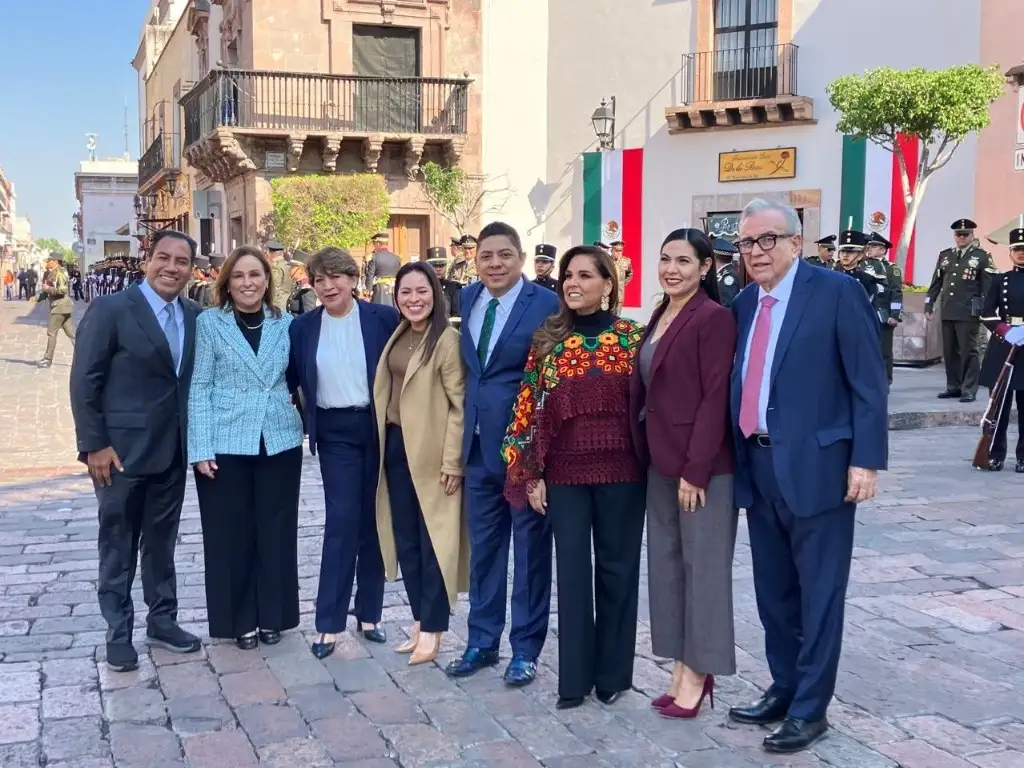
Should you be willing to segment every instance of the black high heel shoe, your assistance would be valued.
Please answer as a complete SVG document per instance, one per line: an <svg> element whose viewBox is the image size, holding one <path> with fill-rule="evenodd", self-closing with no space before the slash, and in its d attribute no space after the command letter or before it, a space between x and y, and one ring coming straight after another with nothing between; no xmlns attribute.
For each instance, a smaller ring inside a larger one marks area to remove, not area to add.
<svg viewBox="0 0 1024 768"><path fill-rule="evenodd" d="M312 643L311 648L312 654L318 659L323 659L328 657L334 653L336 646L336 641L324 642L325 633L319 633L317 642Z"/></svg>

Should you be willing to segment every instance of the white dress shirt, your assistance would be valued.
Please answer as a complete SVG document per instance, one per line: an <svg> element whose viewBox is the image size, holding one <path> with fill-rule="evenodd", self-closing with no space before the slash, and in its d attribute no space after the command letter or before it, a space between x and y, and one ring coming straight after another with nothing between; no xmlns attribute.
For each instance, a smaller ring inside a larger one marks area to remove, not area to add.
<svg viewBox="0 0 1024 768"><path fill-rule="evenodd" d="M515 303L523 288L524 282L522 277L510 290L498 299L494 325L490 336L485 363L488 362ZM468 317L468 329L472 339L474 348L478 347L480 336L482 330L488 304L494 297L485 286L473 306Z"/></svg>
<svg viewBox="0 0 1024 768"><path fill-rule="evenodd" d="M168 305L172 305L178 333L176 355L171 356L178 361L176 373L180 375L180 368L183 357L185 332L184 321L184 312L181 302L180 297L176 297L172 302L168 302L153 289L147 280L143 280L140 284L140 288L155 316L158 324L166 339L167 335L164 327L166 320L166 309ZM168 337L168 346L171 341Z"/></svg>
<svg viewBox="0 0 1024 768"><path fill-rule="evenodd" d="M767 347L758 403L758 424L756 432L760 434L768 434L767 415L770 392L771 376L777 343L788 306L797 272L800 267L799 255L791 267L772 291L767 292L759 286L756 306L745 345L745 353L742 374L745 385L749 362L752 341L758 315L761 310L761 299L770 294L778 302L771 308L771 325Z"/></svg>
<svg viewBox="0 0 1024 768"><path fill-rule="evenodd" d="M370 399L365 351L361 329L359 307L354 302L352 308L345 316L339 318L331 317L326 309L322 314L319 342L316 352L317 376L317 407L326 409L360 407L368 406Z"/></svg>

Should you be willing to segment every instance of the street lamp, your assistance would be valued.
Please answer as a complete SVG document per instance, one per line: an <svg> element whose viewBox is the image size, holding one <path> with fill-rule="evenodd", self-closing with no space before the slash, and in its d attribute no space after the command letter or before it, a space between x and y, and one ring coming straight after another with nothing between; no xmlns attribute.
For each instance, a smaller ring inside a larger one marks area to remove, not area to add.
<svg viewBox="0 0 1024 768"><path fill-rule="evenodd" d="M167 188L169 193L172 198L176 197L177 185L177 180L175 175L170 175L167 179Z"/></svg>
<svg viewBox="0 0 1024 768"><path fill-rule="evenodd" d="M147 204L150 209L155 209L157 206L158 198L156 193L151 193L146 196Z"/></svg>
<svg viewBox="0 0 1024 768"><path fill-rule="evenodd" d="M602 99L600 106L595 110L591 118L599 143L599 150L609 150L614 149L616 102L616 98L612 96L609 103Z"/></svg>
<svg viewBox="0 0 1024 768"><path fill-rule="evenodd" d="M133 201L134 209L137 217L141 217L143 210L143 201L141 195L135 194Z"/></svg>

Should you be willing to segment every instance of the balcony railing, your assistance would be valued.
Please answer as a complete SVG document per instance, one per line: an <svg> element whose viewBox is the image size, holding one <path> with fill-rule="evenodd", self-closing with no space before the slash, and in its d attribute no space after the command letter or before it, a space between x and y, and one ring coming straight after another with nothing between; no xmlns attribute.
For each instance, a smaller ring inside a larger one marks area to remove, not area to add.
<svg viewBox="0 0 1024 768"><path fill-rule="evenodd" d="M151 180L163 170L171 168L178 168L179 162L177 142L178 138L177 134L161 132L142 156L139 161L139 187L143 188Z"/></svg>
<svg viewBox="0 0 1024 768"><path fill-rule="evenodd" d="M244 130L319 133L357 132L362 133L463 134L467 132L469 80L430 78L397 78L236 70L215 70L180 99L185 117L185 145L189 146L218 128L230 127Z"/></svg>
<svg viewBox="0 0 1024 768"><path fill-rule="evenodd" d="M798 47L792 44L756 46L741 49L701 52L683 55L682 73L684 104L763 99L797 95Z"/></svg>

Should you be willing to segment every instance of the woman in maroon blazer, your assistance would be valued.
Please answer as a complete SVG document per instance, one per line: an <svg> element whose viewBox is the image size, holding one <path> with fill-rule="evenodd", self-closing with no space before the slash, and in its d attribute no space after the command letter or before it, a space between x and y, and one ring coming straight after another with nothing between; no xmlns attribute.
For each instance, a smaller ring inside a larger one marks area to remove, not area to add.
<svg viewBox="0 0 1024 768"><path fill-rule="evenodd" d="M647 493L649 594L653 651L657 656L676 659L670 691L651 702L664 718L691 718L697 715L706 694L713 699L714 675L735 674L732 594L732 565L738 514L733 504L731 443L728 417L730 376L738 334L731 312L719 304L712 244L705 234L695 228L672 231L662 245L657 276L665 295L648 325L631 381L631 422L636 446L649 471Z"/></svg>

